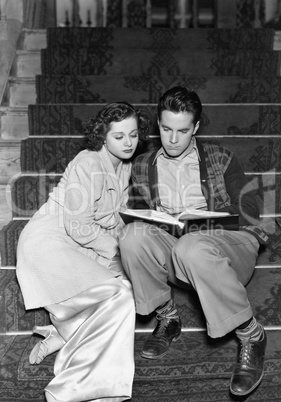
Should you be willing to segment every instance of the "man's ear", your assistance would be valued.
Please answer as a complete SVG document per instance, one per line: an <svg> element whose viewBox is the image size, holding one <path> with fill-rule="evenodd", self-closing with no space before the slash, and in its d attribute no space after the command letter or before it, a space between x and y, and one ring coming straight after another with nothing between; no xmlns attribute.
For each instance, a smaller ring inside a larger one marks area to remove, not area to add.
<svg viewBox="0 0 281 402"><path fill-rule="evenodd" d="M198 130L200 125L200 123L198 120L194 128L194 130L192 135L194 136Z"/></svg>

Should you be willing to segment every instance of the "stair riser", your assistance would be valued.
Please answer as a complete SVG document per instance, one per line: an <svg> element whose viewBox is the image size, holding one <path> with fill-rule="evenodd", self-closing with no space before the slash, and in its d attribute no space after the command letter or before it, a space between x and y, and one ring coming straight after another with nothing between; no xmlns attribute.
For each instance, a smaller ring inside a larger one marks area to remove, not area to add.
<svg viewBox="0 0 281 402"><path fill-rule="evenodd" d="M11 221L12 217L12 210L11 191L10 186L6 185L0 185L0 230Z"/></svg>
<svg viewBox="0 0 281 402"><path fill-rule="evenodd" d="M248 78L244 78L237 76L220 77L203 75L204 76L191 77L187 75L165 76L162 73L158 75L154 74L138 75L110 75L72 76L46 76L40 75L36 77L36 83L37 103L100 103L126 100L132 103L157 103L163 92L169 88L174 86L181 85L197 92L203 103L221 103L225 104L236 103L281 103L281 77L267 77L263 79Z"/></svg>
<svg viewBox="0 0 281 402"><path fill-rule="evenodd" d="M46 325L50 323L46 310L40 309L25 311L22 295L17 281L15 269L11 270L0 269L0 292L2 296L1 300L0 309L2 319L0 323L0 332L20 331L29 330L31 331L34 325ZM264 314L268 304L264 298L271 293L276 292L277 283L281 281L281 268L272 268L270 269L265 268L256 270L248 288L248 296L253 308L257 312L254 316L265 326L269 326L280 325L281 319L279 314L281 307L273 309L276 313L270 316ZM205 328L205 320L196 294L192 292L186 292L180 289L175 288L174 297L177 306L182 319L183 328ZM278 298L275 303L280 302Z"/></svg>
<svg viewBox="0 0 281 402"><path fill-rule="evenodd" d="M64 47L78 48L82 47L95 48L107 46L111 48L118 48L123 50L125 42L128 49L149 49L153 47L161 50L167 48L184 50L211 49L265 49L272 50L276 35L274 30L270 30L264 31L252 29L200 29L183 29L173 30L165 28L154 28L150 29L134 28L130 28L130 36L126 29L115 27L114 29L102 28L91 29L83 28L73 28L69 30L66 28L52 28L47 31L47 44L50 49L60 47Z"/></svg>
<svg viewBox="0 0 281 402"><path fill-rule="evenodd" d="M209 75L222 76L262 77L275 76L280 76L280 64L281 52L258 52L244 51L231 53L210 51L203 52L199 51L190 52L186 51L170 50L161 49L161 51L154 50L148 50L143 58L143 50L135 50L133 56L130 49L120 52L120 49L97 50L93 49L81 48L83 49L56 49L52 50L44 49L41 52L41 60L42 74L64 74L71 75L76 74L81 75L102 74L137 75L154 73L159 75L170 75L174 76L186 74L191 75L196 77Z"/></svg>
<svg viewBox="0 0 281 402"><path fill-rule="evenodd" d="M9 183L10 179L15 177L19 174L21 169L20 166L20 142L1 142L0 145L0 184L5 185Z"/></svg>
<svg viewBox="0 0 281 402"><path fill-rule="evenodd" d="M209 105L203 106L203 112L201 117L200 126L197 135L213 137L220 136L246 136L251 135L256 136L260 135L269 136L273 135L280 136L281 114L281 106L277 105L235 105L225 104L223 105ZM29 116L29 121L30 135L54 135L58 136L73 135L83 135L88 119L95 116L103 106L100 104L81 104L77 105L30 105L28 110ZM156 106L148 105L136 105L136 108L140 110L150 119L152 124L151 131L152 134L158 133L156 118Z"/></svg>
<svg viewBox="0 0 281 402"><path fill-rule="evenodd" d="M8 89L9 97L9 106L12 107L29 106L27 105L36 103L36 96L35 85L33 81L30 82L22 81L20 79L15 81L10 81L8 85L9 85Z"/></svg>
<svg viewBox="0 0 281 402"><path fill-rule="evenodd" d="M75 138L71 139L67 138L29 138L22 141L21 152L21 171L27 173L62 173L71 159L83 148L84 138ZM281 139L253 138L224 138L210 141L215 144L225 146L236 155L242 167L245 172L262 172L275 171L279 172L281 169ZM159 137L150 139L145 148L140 149L139 152L144 152L148 149L158 149L160 145ZM203 143L206 139L202 140Z"/></svg>
<svg viewBox="0 0 281 402"><path fill-rule="evenodd" d="M54 186L56 186L61 176L49 176L41 175L39 176L22 176L18 178L11 184L12 192L12 204L13 216L21 218L30 217L36 212L43 203L47 201L48 197ZM245 191L254 191L258 198L260 205L260 213L263 215L268 215L281 214L281 201L280 197L281 193L281 175L267 174L256 174L258 175L248 174L247 177L249 182Z"/></svg>
<svg viewBox="0 0 281 402"><path fill-rule="evenodd" d="M28 137L29 135L28 119L27 108L24 110L19 110L10 108L6 108L0 112L1 138L5 140L20 140Z"/></svg>
<svg viewBox="0 0 281 402"><path fill-rule="evenodd" d="M35 77L35 75L40 74L41 74L41 58L40 51L36 52L35 51L29 52L18 51L15 58L14 63L12 70L12 75L16 77Z"/></svg>
<svg viewBox="0 0 281 402"><path fill-rule="evenodd" d="M19 44L19 48L25 50L36 50L46 48L47 38L46 29L41 29L43 30L23 30L21 40Z"/></svg>

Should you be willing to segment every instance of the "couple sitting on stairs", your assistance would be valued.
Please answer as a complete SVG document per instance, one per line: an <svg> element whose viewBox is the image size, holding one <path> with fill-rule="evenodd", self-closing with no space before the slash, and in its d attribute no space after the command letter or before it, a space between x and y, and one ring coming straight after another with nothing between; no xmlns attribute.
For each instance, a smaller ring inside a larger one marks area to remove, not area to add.
<svg viewBox="0 0 281 402"><path fill-rule="evenodd" d="M267 236L258 226L259 214L257 202L252 193L243 191L246 187L246 178L234 155L224 147L201 143L194 137L199 128L202 105L197 94L182 87L173 87L161 96L158 106L157 118L162 146L157 152L153 151L137 156L131 166L131 159L138 145L148 137L150 127L147 119L128 102L111 103L104 107L96 117L90 119L85 131L86 147L68 165L58 185L50 194L48 200L36 213L21 233L18 246L17 263L17 275L24 299L26 309L44 307L49 313L52 326L34 327L34 332L46 337L34 346L29 358L31 364L38 364L49 354L58 351L55 362L54 377L44 390L47 401L123 401L131 398L134 373L134 339L135 313L146 315L156 311L157 326L145 342L141 354L143 358L156 359L166 354L172 341L176 341L181 335L181 318L171 295L171 285L190 287L196 290L205 316L208 336L217 339L234 330L238 339L238 356L230 382L230 391L235 395L247 395L257 387L263 376L267 333L254 317L245 287L253 274L260 244L265 242ZM148 208L175 214L189 207L239 214L239 231L201 229L178 238L155 226L140 221L125 226L118 213L126 208L130 197L136 208ZM128 187L131 178L134 187Z"/></svg>

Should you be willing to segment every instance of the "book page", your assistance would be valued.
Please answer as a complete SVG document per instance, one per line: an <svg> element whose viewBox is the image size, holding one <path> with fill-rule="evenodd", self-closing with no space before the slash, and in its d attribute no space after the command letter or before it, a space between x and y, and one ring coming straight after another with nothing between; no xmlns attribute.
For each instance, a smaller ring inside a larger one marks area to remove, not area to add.
<svg viewBox="0 0 281 402"><path fill-rule="evenodd" d="M184 225L182 223L178 221L178 219L164 212L156 211L157 210L143 209L127 209L121 212L123 212L123 213L140 218L145 218L157 222L169 223L177 225L181 227Z"/></svg>
<svg viewBox="0 0 281 402"><path fill-rule="evenodd" d="M228 216L231 214L227 212L218 212L205 210L197 209L186 209L186 210L179 214L177 218L180 220L196 219L203 218L211 218Z"/></svg>

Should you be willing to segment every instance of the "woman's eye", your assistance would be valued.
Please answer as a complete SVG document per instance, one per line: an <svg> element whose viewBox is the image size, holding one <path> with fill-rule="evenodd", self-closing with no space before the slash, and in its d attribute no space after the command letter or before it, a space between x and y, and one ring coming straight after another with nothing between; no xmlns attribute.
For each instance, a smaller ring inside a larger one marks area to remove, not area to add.
<svg viewBox="0 0 281 402"><path fill-rule="evenodd" d="M118 136L118 138L116 135L115 139L120 140L124 137L121 136Z"/></svg>

